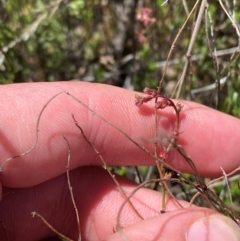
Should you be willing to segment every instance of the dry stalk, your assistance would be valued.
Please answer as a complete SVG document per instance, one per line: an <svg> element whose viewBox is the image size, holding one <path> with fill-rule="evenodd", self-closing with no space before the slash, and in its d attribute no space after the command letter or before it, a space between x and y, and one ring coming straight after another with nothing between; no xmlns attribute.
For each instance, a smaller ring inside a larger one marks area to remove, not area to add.
<svg viewBox="0 0 240 241"><path fill-rule="evenodd" d="M223 171L222 172L224 177L224 181L227 188L230 201L232 208L233 206L233 204L232 197L229 184L227 175L225 171L224 171L222 167L219 168ZM221 198L221 195L220 196Z"/></svg>
<svg viewBox="0 0 240 241"><path fill-rule="evenodd" d="M206 0L202 0L198 14L197 18L190 41L186 55L186 59L182 74L176 86L178 89L176 96L176 98L179 98L183 83L186 77L187 71L189 67L189 65L191 61L191 56L195 42L196 42L197 35L199 31L203 17L206 6ZM174 93L175 92L173 92L172 97ZM195 9L194 7L193 9Z"/></svg>
<svg viewBox="0 0 240 241"><path fill-rule="evenodd" d="M224 5L221 0L219 0L219 2L223 10L224 11L231 22L236 31L236 33L238 37L238 45L235 50L232 54L229 61L226 66L222 69L221 74L227 69L230 68L227 75L228 77L230 74L232 65L237 61L240 55L240 32L239 23L238 25L235 19L234 20L235 15L234 14L234 10L231 18L231 16L226 9ZM234 1L234 5L235 7L235 3Z"/></svg>
<svg viewBox="0 0 240 241"><path fill-rule="evenodd" d="M230 15L226 9L224 5L221 0L219 0L219 2L224 12L225 12L229 19L232 23L233 27L234 27L239 38L240 38L240 30L238 24L236 22Z"/></svg>
<svg viewBox="0 0 240 241"><path fill-rule="evenodd" d="M206 7L205 16L205 29L207 44L210 53L211 59L212 57L214 67L216 74L216 82L217 92L216 107L218 110L219 103L221 86L220 79L219 63L218 60L216 53L215 40L214 36L213 25L211 15L209 11L208 10L209 6L207 3ZM209 31L208 20L210 24L210 32L211 38L210 40Z"/></svg>
<svg viewBox="0 0 240 241"><path fill-rule="evenodd" d="M163 69L163 73L160 81L159 82L159 89L158 91L160 92L162 88L164 79L167 71L168 65L169 60L170 62L170 58L174 49L174 47L177 41L185 27L190 17L197 7L200 1L201 0L197 0L194 6L190 12L182 26L179 31L172 44L166 59L164 68Z"/></svg>

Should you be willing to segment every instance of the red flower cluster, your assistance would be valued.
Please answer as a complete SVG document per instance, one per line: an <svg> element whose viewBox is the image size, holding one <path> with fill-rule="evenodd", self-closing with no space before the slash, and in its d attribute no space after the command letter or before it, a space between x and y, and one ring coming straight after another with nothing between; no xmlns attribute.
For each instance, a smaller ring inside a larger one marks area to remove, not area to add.
<svg viewBox="0 0 240 241"><path fill-rule="evenodd" d="M142 28L138 35L138 39L140 43L144 43L146 39L146 32L143 30L146 30L149 25L156 22L156 18L152 17L151 18L152 10L149 8L140 8L136 16L136 20L141 24Z"/></svg>
<svg viewBox="0 0 240 241"><path fill-rule="evenodd" d="M141 106L142 104L152 100L152 99L157 98L161 98L161 100L157 101L155 105L155 108L158 109L163 109L168 106L173 106L173 102L166 96L161 95L155 90L149 88L145 88L143 91L144 93L148 95L149 96L144 97L137 95L135 95L135 102L136 106Z"/></svg>
<svg viewBox="0 0 240 241"><path fill-rule="evenodd" d="M156 22L156 18L151 17L152 9L148 8L141 8L138 13L136 17L136 20L142 23L144 27L147 27L150 23L154 23Z"/></svg>

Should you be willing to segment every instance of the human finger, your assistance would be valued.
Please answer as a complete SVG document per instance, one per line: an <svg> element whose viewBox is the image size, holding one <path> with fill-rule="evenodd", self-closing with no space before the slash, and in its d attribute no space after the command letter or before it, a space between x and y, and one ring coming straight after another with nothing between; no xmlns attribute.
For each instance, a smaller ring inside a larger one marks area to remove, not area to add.
<svg viewBox="0 0 240 241"><path fill-rule="evenodd" d="M26 156L11 160L4 167L0 177L3 185L13 187L25 187L42 182L65 172L68 152L68 148L62 136L63 133L70 143L72 168L88 165L99 165L103 164L97 155L81 136L73 121L71 113L74 113L76 119L89 139L93 143L109 165L153 165L155 161L132 143L121 133L94 115L87 109L63 93L51 102L43 111L38 128L38 143L34 150ZM58 92L66 90L71 93L105 119L109 120L141 145L146 147L153 152L153 144L146 142L154 137L154 113L153 102L139 108L134 105L134 92L106 85L71 82L60 82L58 83L42 83L1 86L2 99L1 104L1 134L0 138L1 164L9 157L23 153L34 144L36 136L36 123L40 113L47 101ZM240 151L237 147L240 139L240 120L196 103L181 101L184 107L180 116L180 127L179 144L184 148L186 155L190 156L195 164L200 175L214 177L222 173L221 166L225 172L229 172L239 165L238 159ZM161 139L161 133L170 136L176 117L172 109L169 108L159 111L159 121L158 126ZM191 172L191 170L186 162L177 152L172 150L166 162L179 170Z"/></svg>
<svg viewBox="0 0 240 241"><path fill-rule="evenodd" d="M166 213L161 214L161 194L151 190L145 189L141 189L130 199L133 205L144 220L140 219L127 202L120 213L125 198L106 171L98 167L83 167L70 172L70 177L73 193L79 216L81 233L82 240L105 240L109 238L111 240L122 240L122 235L127 237L127 240L182 240L187 231L194 222L210 217L216 213L212 210L194 207L188 209L188 204L182 201L183 209L179 209L179 206L171 198L167 198L166 203ZM53 228L70 239L77 240L78 236L78 227L74 210L65 174L58 177L33 187L18 189L4 188L5 195L0 204L0 212L1 222L4 227L0 229L0 240L16 240L21 241L40 240L56 236L41 220L36 217L32 217L31 213L36 212L45 218ZM117 177L122 187L128 195L133 191L136 185L122 178ZM121 226L123 230L117 231L116 229ZM163 239L155 239L159 237Z"/></svg>
<svg viewBox="0 0 240 241"><path fill-rule="evenodd" d="M148 241L162 241L166 240L173 241L177 240L180 241L200 241L204 240L213 241L222 241L229 240L236 241L240 239L240 229L237 224L227 217L219 214L211 214L209 210L199 208L199 209L193 208L195 209L185 209L173 211L160 216L141 221L134 225L124 228L105 240L110 241L135 240Z"/></svg>
<svg viewBox="0 0 240 241"><path fill-rule="evenodd" d="M78 232L76 216L74 210L67 181L66 173L60 176L38 185L32 187L19 189L15 188L4 188L4 195L0 204L0 212L1 222L4 226L0 231L0 240L5 240L4 237L8 236L10 240L26 241L29 240L40 240L56 235L50 231L43 222L36 217L32 217L31 213L36 212L43 216L55 229L72 239L77 241ZM82 167L70 172L70 179L74 196L78 211L80 220L81 233L83 240L102 240L109 235L114 233L117 225L117 218L119 210L125 199L119 189L105 170L100 167ZM131 199L134 206L144 218L150 217L159 214L161 197L159 193L145 189L141 189ZM120 223L125 226L139 221L140 219L128 204L126 204L120 215ZM136 185L124 178L116 177L125 191L128 195L133 191ZM167 210L172 210L178 208L176 204L169 200L167 203ZM148 199L143 198L147 195ZM4 232L5 227L6 233Z"/></svg>

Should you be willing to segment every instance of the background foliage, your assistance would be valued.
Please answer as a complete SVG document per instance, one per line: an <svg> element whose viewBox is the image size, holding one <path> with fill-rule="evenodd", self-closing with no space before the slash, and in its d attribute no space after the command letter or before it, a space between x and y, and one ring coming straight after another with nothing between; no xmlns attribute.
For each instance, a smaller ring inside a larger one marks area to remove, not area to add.
<svg viewBox="0 0 240 241"><path fill-rule="evenodd" d="M146 86L156 88L161 77L163 68L172 43L192 7L196 1L164 1L154 1L126 0L122 1L94 0L89 1L77 0L43 0L7 1L1 0L0 5L0 13L1 17L0 28L0 84L21 82L67 80L79 79L83 80L107 83L141 91ZM240 85L239 74L239 60L227 67L225 71L221 72L229 62L231 55L238 45L238 36L231 22L218 1L211 1L209 8L209 20L208 28L213 46L216 50L219 65L220 79L230 75L223 88L220 108L233 115L240 116L239 106L240 102L239 91ZM195 44L191 63L184 86L180 96L186 99L193 99L213 106L213 96L214 88L209 91L204 91L191 95L190 90L210 85L215 82L217 78L212 59L209 54L209 50L206 38L206 30L203 21ZM166 94L171 94L177 81L181 76L186 54L196 17L196 13L190 19L186 27L175 45L165 80L164 90ZM141 8L148 8L152 9L151 17L156 21L145 26L136 18ZM236 21L240 20L240 3L235 1L235 5L230 1L225 1L226 8ZM141 35L145 37L141 40Z"/></svg>

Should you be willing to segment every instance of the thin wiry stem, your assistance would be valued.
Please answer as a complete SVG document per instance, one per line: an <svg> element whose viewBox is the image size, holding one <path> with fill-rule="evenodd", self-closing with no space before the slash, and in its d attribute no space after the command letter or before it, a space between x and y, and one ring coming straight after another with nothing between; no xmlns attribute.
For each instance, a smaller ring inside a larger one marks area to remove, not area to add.
<svg viewBox="0 0 240 241"><path fill-rule="evenodd" d="M0 172L2 172L4 167L7 163L13 159L25 156L26 155L33 151L37 145L39 136L39 126L42 115L44 111L49 104L54 99L61 94L65 93L63 92L63 91L56 94L48 100L46 104L45 104L40 112L40 114L38 115L36 127L36 135L35 142L31 148L25 152L21 154L11 157L5 160L1 167L0 168Z"/></svg>
<svg viewBox="0 0 240 241"><path fill-rule="evenodd" d="M127 203L133 196L137 191L144 187L149 185L151 183L168 182L166 181L175 182L182 182L178 179L172 178L164 178L166 179L156 178L158 179L154 179L145 181L136 187L130 194L127 198L122 204L118 212L117 221L117 223L116 230L123 234L125 236L123 233L120 218L121 218L121 214L124 207ZM180 208L184 208L183 207L174 196L173 200L176 201Z"/></svg>
<svg viewBox="0 0 240 241"><path fill-rule="evenodd" d="M222 8L232 23L232 24L235 29L238 36L239 38L240 36L240 30L238 25L235 21L234 18L232 18L226 9L224 5L221 0L219 0L219 2Z"/></svg>
<svg viewBox="0 0 240 241"><path fill-rule="evenodd" d="M126 193L117 180L115 176L115 175L112 174L104 159L100 153L97 149L92 143L86 136L82 128L78 124L78 123L75 118L73 114L72 115L73 119L76 126L80 131L80 132L84 139L94 151L99 157L101 160L103 164L105 170L107 170L107 171L112 178L115 183L121 192L124 196L126 198L127 198L127 194ZM130 201L129 203L131 207L138 216L140 219L144 219L143 218Z"/></svg>
<svg viewBox="0 0 240 241"><path fill-rule="evenodd" d="M162 88L164 79L167 71L168 65L169 60L170 62L170 58L174 49L174 47L178 39L186 25L191 15L194 11L198 5L200 1L201 0L197 0L195 4L191 11L187 17L185 21L179 31L172 44L168 54L167 57L164 68L163 69L163 73L161 79L159 83L159 85L158 90L160 94L160 92Z"/></svg>
<svg viewBox="0 0 240 241"><path fill-rule="evenodd" d="M221 72L221 75L226 69L230 68L230 69L227 74L227 77L230 76L231 69L233 64L237 61L240 55L240 28L236 21L235 22L234 13L232 18L230 14L229 14L221 0L219 0L219 2L222 8L230 20L232 24L235 29L238 36L238 44L235 51L233 53L230 58L230 60L224 67ZM235 2L234 1L233 6L235 6Z"/></svg>
<svg viewBox="0 0 240 241"><path fill-rule="evenodd" d="M31 213L34 218L35 216L39 218L48 228L61 238L67 241L75 241L71 239L57 231L53 226L49 224L49 222L38 213L37 212L33 212Z"/></svg>
<svg viewBox="0 0 240 241"><path fill-rule="evenodd" d="M114 124L97 113L92 109L69 92L65 92L65 93L80 104L87 109L93 114L103 121L108 124L115 129L121 133L121 134L135 145L141 150L151 157L155 160L159 161L160 163L163 162L160 158L157 157L151 152L146 148L145 147L140 145L126 133L119 128L119 127ZM182 173L178 170L174 168L170 165L166 163L164 163L165 167L179 174L181 174Z"/></svg>
<svg viewBox="0 0 240 241"><path fill-rule="evenodd" d="M179 98L183 83L185 79L190 62L192 52L194 45L196 41L197 35L199 31L203 17L206 5L206 0L202 0L195 25L194 29L193 30L188 48L186 55L187 59L186 59L182 74L179 80L177 85L179 86L178 89L176 96L176 98Z"/></svg>
<svg viewBox="0 0 240 241"><path fill-rule="evenodd" d="M222 171L224 177L224 181L227 188L230 201L230 202L233 208L232 194L231 196L231 194L230 187L228 182L228 178L226 173L221 166L220 168Z"/></svg>
<svg viewBox="0 0 240 241"><path fill-rule="evenodd" d="M206 7L205 16L205 30L207 43L211 58L212 58L214 67L216 74L216 80L217 94L216 103L216 107L218 110L219 103L221 86L220 79L220 75L218 57L217 59L216 52L215 41L213 27L211 15L209 11L208 10L209 6L207 3ZM209 19L210 27L211 38L210 40L209 32L208 21Z"/></svg>
<svg viewBox="0 0 240 241"><path fill-rule="evenodd" d="M70 169L70 164L71 154L70 145L66 137L63 134L63 137L67 144L68 148L68 161L66 169L67 167L67 177L68 185L71 196L72 203L75 211L77 221L78 229L78 241L81 241L81 235L80 220L78 211L75 200L73 193L73 189L71 184L69 171Z"/></svg>
<svg viewBox="0 0 240 241"><path fill-rule="evenodd" d="M139 183L142 183L143 182L140 171L139 170L138 166L134 166L134 168L136 172L136 174L138 178Z"/></svg>
<svg viewBox="0 0 240 241"><path fill-rule="evenodd" d="M157 132L158 128L158 117L157 110L158 109L154 108L155 126L155 131L154 136L155 141L154 145L155 147L155 151L154 153L157 158L158 156L158 144L157 140L158 134ZM162 201L161 206L163 213L165 210L165 206L166 190L166 186L164 182L161 182L160 185L161 185ZM161 179L163 179L165 175L165 173L164 164L165 160L161 160L164 162L160 163L157 160L156 162L157 168ZM155 104L157 103L158 97L156 97L155 100Z"/></svg>

